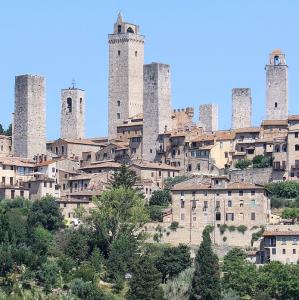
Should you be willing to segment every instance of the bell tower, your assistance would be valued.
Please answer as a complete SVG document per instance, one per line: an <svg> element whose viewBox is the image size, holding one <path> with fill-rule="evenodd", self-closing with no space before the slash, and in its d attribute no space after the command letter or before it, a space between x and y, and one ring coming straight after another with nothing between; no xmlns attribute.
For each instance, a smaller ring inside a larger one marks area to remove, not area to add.
<svg viewBox="0 0 299 300"><path fill-rule="evenodd" d="M288 119L288 67L285 58L285 54L279 49L275 49L269 56L269 64L265 66L266 74L266 112L268 120L273 120Z"/></svg>
<svg viewBox="0 0 299 300"><path fill-rule="evenodd" d="M108 113L108 135L110 140L117 137L117 126L123 124L128 118L143 112L143 75L144 53L144 36L139 34L139 26L130 23L124 22L121 14L119 13L117 21L114 25L114 32L108 35L109 51L109 70Z"/></svg>

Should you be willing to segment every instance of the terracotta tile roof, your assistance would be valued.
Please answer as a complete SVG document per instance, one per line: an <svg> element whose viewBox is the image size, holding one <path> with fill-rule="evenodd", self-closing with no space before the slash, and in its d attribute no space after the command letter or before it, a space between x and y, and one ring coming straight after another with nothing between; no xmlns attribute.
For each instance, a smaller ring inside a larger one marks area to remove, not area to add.
<svg viewBox="0 0 299 300"><path fill-rule="evenodd" d="M289 121L299 121L299 115L290 115L288 118Z"/></svg>
<svg viewBox="0 0 299 300"><path fill-rule="evenodd" d="M48 144L52 144L60 140L70 144L78 144L87 145L96 146L100 146L103 144L100 142L95 142L94 140L86 139L66 139L62 138L64 139L59 139L54 141L50 141L46 143Z"/></svg>
<svg viewBox="0 0 299 300"><path fill-rule="evenodd" d="M146 169L156 169L165 170L178 171L181 169L171 166L167 164L161 163L156 163L145 161L138 160L134 160L132 163L132 165L138 167Z"/></svg>
<svg viewBox="0 0 299 300"><path fill-rule="evenodd" d="M81 170L88 169L92 169L109 168L118 168L122 165L120 163L113 161L108 161L106 162L92 162L91 164L84 167L80 168Z"/></svg>
<svg viewBox="0 0 299 300"><path fill-rule="evenodd" d="M130 123L118 125L117 127L127 127L142 126L143 124L143 122L130 122Z"/></svg>
<svg viewBox="0 0 299 300"><path fill-rule="evenodd" d="M277 231L273 230L275 231L265 231L263 234L263 236L299 236L299 230L282 231Z"/></svg>
<svg viewBox="0 0 299 300"><path fill-rule="evenodd" d="M246 128L241 128L233 130L236 132L234 133L256 133L260 132L260 128L258 127L244 127Z"/></svg>
<svg viewBox="0 0 299 300"><path fill-rule="evenodd" d="M194 136L190 138L190 141L192 142L209 141L214 141L214 137L215 138L213 134L201 134L203 135Z"/></svg>
<svg viewBox="0 0 299 300"><path fill-rule="evenodd" d="M262 126L287 126L288 124L288 120L263 120L262 122Z"/></svg>
<svg viewBox="0 0 299 300"><path fill-rule="evenodd" d="M45 162L38 163L35 165L36 167L47 166L58 161L59 160L49 160L47 161L43 161Z"/></svg>
<svg viewBox="0 0 299 300"><path fill-rule="evenodd" d="M234 140L235 138L235 132L230 131L228 132L223 132L219 131L217 132L216 133L216 140Z"/></svg>
<svg viewBox="0 0 299 300"><path fill-rule="evenodd" d="M0 163L6 165L14 166L25 167L33 167L35 166L35 162L31 160L23 158L9 157L2 157L4 158L0 158Z"/></svg>

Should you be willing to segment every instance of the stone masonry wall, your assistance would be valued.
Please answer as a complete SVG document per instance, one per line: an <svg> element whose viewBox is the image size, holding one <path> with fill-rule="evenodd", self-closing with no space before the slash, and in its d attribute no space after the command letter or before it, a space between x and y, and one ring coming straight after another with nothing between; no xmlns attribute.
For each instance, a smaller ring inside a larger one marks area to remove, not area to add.
<svg viewBox="0 0 299 300"><path fill-rule="evenodd" d="M232 129L251 127L252 108L251 89L247 88L234 88L232 91Z"/></svg>
<svg viewBox="0 0 299 300"><path fill-rule="evenodd" d="M171 129L171 94L170 71L169 65L156 63L151 63L153 64L144 65L144 89L143 106L144 110L143 115L143 120L144 124L143 129L143 158L150 161L155 161L156 150L159 146L158 139L159 134Z"/></svg>
<svg viewBox="0 0 299 300"><path fill-rule="evenodd" d="M216 104L201 104L199 110L199 116L201 124L203 127L205 132L210 132L217 131L218 129L218 105Z"/></svg>
<svg viewBox="0 0 299 300"><path fill-rule="evenodd" d="M61 138L72 139L84 139L85 117L85 94L83 90L73 88L71 89L63 89L61 92Z"/></svg>
<svg viewBox="0 0 299 300"><path fill-rule="evenodd" d="M32 158L37 154L46 154L46 111L45 88L45 81L44 77L33 75L22 75L20 76L16 76L15 81L15 107L13 127L13 152L14 156Z"/></svg>

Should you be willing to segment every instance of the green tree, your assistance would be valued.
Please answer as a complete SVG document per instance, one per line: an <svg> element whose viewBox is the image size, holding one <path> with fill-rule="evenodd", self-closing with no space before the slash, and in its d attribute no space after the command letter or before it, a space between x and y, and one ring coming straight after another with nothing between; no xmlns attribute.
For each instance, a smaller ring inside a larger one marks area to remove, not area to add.
<svg viewBox="0 0 299 300"><path fill-rule="evenodd" d="M118 170L114 172L112 177L110 181L110 184L112 188L117 188L121 187L128 188L133 188L133 187L135 184L137 179L136 177L136 173L128 168L127 166L123 164Z"/></svg>
<svg viewBox="0 0 299 300"><path fill-rule="evenodd" d="M149 205L155 205L167 207L171 202L171 195L169 190L157 190L155 191L154 191L149 201Z"/></svg>
<svg viewBox="0 0 299 300"><path fill-rule="evenodd" d="M76 278L78 279L74 279L71 283L71 289L72 293L78 297L79 299L90 300L103 300L107 299L104 295L102 291L93 283L89 282L86 282L81 279Z"/></svg>
<svg viewBox="0 0 299 300"><path fill-rule="evenodd" d="M4 131L4 134L8 136L12 136L12 124L10 124L7 130Z"/></svg>
<svg viewBox="0 0 299 300"><path fill-rule="evenodd" d="M47 230L44 228L40 226L39 226L35 228L33 233L32 248L34 251L36 253L40 255L47 255L51 247L53 247L53 237L51 233Z"/></svg>
<svg viewBox="0 0 299 300"><path fill-rule="evenodd" d="M155 267L154 262L149 256L143 254L136 263L133 271L131 280L129 282L129 290L126 299L131 300L161 300L165 299L163 293L163 291L160 285L161 279L161 275Z"/></svg>
<svg viewBox="0 0 299 300"><path fill-rule="evenodd" d="M150 206L146 206L146 208L148 212L150 220L155 221L162 222L163 220L163 207L162 207L158 205L148 205Z"/></svg>
<svg viewBox="0 0 299 300"><path fill-rule="evenodd" d="M8 273L12 271L14 265L14 261L12 255L12 247L9 245L5 244L1 244L0 247L0 276L6 276L7 274Z"/></svg>
<svg viewBox="0 0 299 300"><path fill-rule="evenodd" d="M213 252L211 243L210 232L211 232L210 228L206 227L203 232L203 240L200 246L195 259L195 270L192 282L189 300L194 300L198 299L209 300L216 300L220 299L221 295L220 280L220 273L219 268L218 259L217 255Z"/></svg>
<svg viewBox="0 0 299 300"><path fill-rule="evenodd" d="M28 218L28 223L30 228L38 227L39 225L50 231L55 231L63 226L63 217L59 208L59 206L55 199L51 197L45 197L40 200L36 200L32 205L29 211Z"/></svg>
<svg viewBox="0 0 299 300"><path fill-rule="evenodd" d="M42 265L40 269L37 273L37 278L40 284L44 287L46 292L50 292L53 288L58 286L60 282L61 271L57 263L58 262L48 260L43 264Z"/></svg>
<svg viewBox="0 0 299 300"><path fill-rule="evenodd" d="M172 278L176 276L180 273L187 268L191 266L191 261L190 250L188 246L186 245L180 244L179 246L175 247L169 247L165 248L161 256L157 259L156 264L157 269L159 270L162 275L162 282L166 282L167 278Z"/></svg>
<svg viewBox="0 0 299 300"><path fill-rule="evenodd" d="M238 160L235 165L236 168L241 169L246 169L248 167L252 164L252 161L248 159L240 159L242 160Z"/></svg>
<svg viewBox="0 0 299 300"><path fill-rule="evenodd" d="M241 250L237 248L233 248L224 258L223 263L223 271L224 275L222 279L222 284L224 289L227 290L231 289L237 292L241 297L248 295L253 296L255 291L256 284L257 272L255 265L251 264L250 262L246 261L246 254Z"/></svg>
<svg viewBox="0 0 299 300"><path fill-rule="evenodd" d="M282 182L277 182L268 184L266 187L272 194L274 196L276 196L280 198L284 198L288 199L295 198L298 196L299 196L299 182L293 181L280 181Z"/></svg>
<svg viewBox="0 0 299 300"><path fill-rule="evenodd" d="M282 213L282 218L286 219L290 219L295 220L299 218L299 208L285 208Z"/></svg>
<svg viewBox="0 0 299 300"><path fill-rule="evenodd" d="M3 135L4 133L4 129L2 124L0 124L0 134Z"/></svg>
<svg viewBox="0 0 299 300"><path fill-rule="evenodd" d="M165 178L164 185L165 189L171 190L172 186L178 183L183 182L189 179L191 177L184 175L179 175L181 176L169 177L166 179Z"/></svg>
<svg viewBox="0 0 299 300"><path fill-rule="evenodd" d="M272 164L272 158L270 157L266 157L262 155L258 155L254 157L252 161L253 165L253 167L258 168L263 168L270 167Z"/></svg>

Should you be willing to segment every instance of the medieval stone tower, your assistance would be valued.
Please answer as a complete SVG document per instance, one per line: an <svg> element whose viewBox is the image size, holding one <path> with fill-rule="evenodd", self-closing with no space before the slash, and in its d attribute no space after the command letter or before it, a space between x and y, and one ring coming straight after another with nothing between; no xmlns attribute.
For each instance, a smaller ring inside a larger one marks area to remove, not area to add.
<svg viewBox="0 0 299 300"><path fill-rule="evenodd" d="M251 89L249 88L236 88L232 89L232 129L236 129L240 128L251 127L252 110L252 106Z"/></svg>
<svg viewBox="0 0 299 300"><path fill-rule="evenodd" d="M123 22L121 15L119 13L117 21L114 25L114 33L109 35L109 82L108 121L108 131L109 139L116 138L117 134L117 126L120 125L130 117L142 113L143 99L143 75L144 53L144 36L139 34L139 26Z"/></svg>
<svg viewBox="0 0 299 300"><path fill-rule="evenodd" d="M201 125L203 128L205 132L213 132L218 130L218 105L216 104L201 104L199 110L199 117Z"/></svg>
<svg viewBox="0 0 299 300"><path fill-rule="evenodd" d="M151 161L154 161L156 156L156 151L159 147L158 138L159 134L171 129L172 120L171 119L172 112L171 107L171 92L170 69L169 65L157 63L151 63L153 64L144 65L144 86L143 109L143 159Z"/></svg>
<svg viewBox="0 0 299 300"><path fill-rule="evenodd" d="M84 139L85 114L85 95L84 90L72 87L74 88L62 89L61 92L61 138L74 139Z"/></svg>
<svg viewBox="0 0 299 300"><path fill-rule="evenodd" d="M267 119L271 120L284 119L288 119L288 66L286 65L285 54L280 51L282 50L276 49L269 56L269 64L265 66L266 72L266 109Z"/></svg>
<svg viewBox="0 0 299 300"><path fill-rule="evenodd" d="M15 106L13 126L13 155L19 157L23 157L32 159L36 154L46 154L46 111L45 88L45 81L44 77L33 75L23 75L15 77Z"/></svg>

